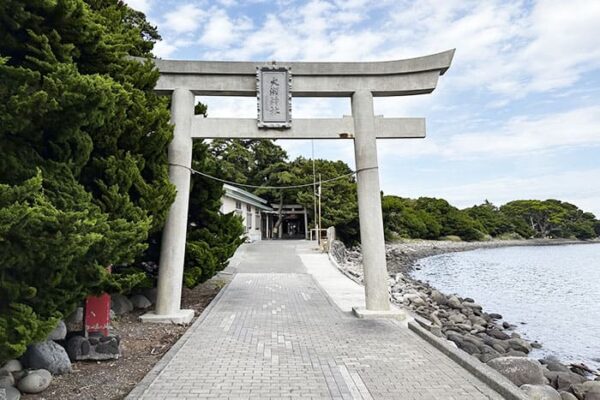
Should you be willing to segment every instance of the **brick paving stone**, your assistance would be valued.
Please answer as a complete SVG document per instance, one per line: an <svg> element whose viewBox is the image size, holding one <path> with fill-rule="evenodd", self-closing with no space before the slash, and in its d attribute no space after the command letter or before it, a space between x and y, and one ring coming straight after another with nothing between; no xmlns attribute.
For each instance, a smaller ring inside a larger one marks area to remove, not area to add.
<svg viewBox="0 0 600 400"><path fill-rule="evenodd" d="M403 326L390 320L361 320L341 312L305 271L291 243L250 245L246 260L236 267L237 273L223 294L201 323L192 327L193 331L181 348L139 398L149 400L176 399L383 399L502 399L500 395Z"/></svg>

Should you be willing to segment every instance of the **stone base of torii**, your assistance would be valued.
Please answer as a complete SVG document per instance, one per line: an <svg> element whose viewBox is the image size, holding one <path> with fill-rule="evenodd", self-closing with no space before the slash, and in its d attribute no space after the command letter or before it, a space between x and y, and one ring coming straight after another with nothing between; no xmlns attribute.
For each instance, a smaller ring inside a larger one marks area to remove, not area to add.
<svg viewBox="0 0 600 400"><path fill-rule="evenodd" d="M194 115L195 96L257 96L257 70L267 64L248 62L217 62L153 60L161 73L155 91L172 96L171 111L175 134L168 151L170 180L176 186L177 194L171 208L164 228L159 265L158 292L155 310L141 316L142 321L164 323L189 323L194 315L193 310L180 309L183 278L192 155L192 139L197 138L297 139L329 139L333 138L354 140L360 231L363 262L366 304L355 307L355 313L360 317L396 317L398 312L390 308L379 178L376 140L387 138L425 138L425 120L421 118L385 118L374 115L373 96L402 96L431 93L436 87L439 78L450 66L455 50L449 51L413 59L382 62L298 62L282 63L294 76L288 95L296 97L350 97L352 106L352 117L313 119L291 119L291 126L282 129L259 127L258 119L218 118L206 118Z"/></svg>

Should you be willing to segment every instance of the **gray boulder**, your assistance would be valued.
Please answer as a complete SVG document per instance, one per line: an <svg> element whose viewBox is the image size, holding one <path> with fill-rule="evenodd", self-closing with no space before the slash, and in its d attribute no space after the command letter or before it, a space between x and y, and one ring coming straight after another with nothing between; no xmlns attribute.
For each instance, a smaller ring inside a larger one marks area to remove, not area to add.
<svg viewBox="0 0 600 400"><path fill-rule="evenodd" d="M0 388L5 388L10 386L14 386L15 382L15 380L11 372L7 370L3 369L0 369Z"/></svg>
<svg viewBox="0 0 600 400"><path fill-rule="evenodd" d="M452 342L453 342L458 346L462 345L463 341L463 337L460 334L453 332L447 334L447 339Z"/></svg>
<svg viewBox="0 0 600 400"><path fill-rule="evenodd" d="M29 346L23 358L24 365L28 368L33 369L44 369L53 374L58 375L71 372L71 363L65 349L53 341L49 340L48 341L37 343Z"/></svg>
<svg viewBox="0 0 600 400"><path fill-rule="evenodd" d="M499 357L499 355L490 353L482 353L484 354L480 354L478 358L482 363L486 363L491 360L495 358Z"/></svg>
<svg viewBox="0 0 600 400"><path fill-rule="evenodd" d="M16 382L17 382L28 373L27 372L26 370L20 370L22 371L17 371L12 373L13 376Z"/></svg>
<svg viewBox="0 0 600 400"><path fill-rule="evenodd" d="M463 343L459 345L460 344L457 344L460 349L472 355L480 353L479 352L479 348L475 345L474 344L469 342L463 341Z"/></svg>
<svg viewBox="0 0 600 400"><path fill-rule="evenodd" d="M584 400L586 392L585 389L582 384L575 384L570 387L569 390L571 392L575 395L577 399L582 400Z"/></svg>
<svg viewBox="0 0 600 400"><path fill-rule="evenodd" d="M17 372L23 370L23 367L20 361L15 359L14 359L7 361L1 368L1 369L6 370L10 372Z"/></svg>
<svg viewBox="0 0 600 400"><path fill-rule="evenodd" d="M519 387L526 384L535 385L544 385L546 382L541 364L538 361L523 357L498 357L487 362L487 365L499 372Z"/></svg>
<svg viewBox="0 0 600 400"><path fill-rule="evenodd" d="M555 361L548 361L546 364L547 368L551 371L564 372L570 372L569 368L565 365L559 362Z"/></svg>
<svg viewBox="0 0 600 400"><path fill-rule="evenodd" d="M111 309L118 315L122 315L132 311L134 307L130 300L125 296L117 293L111 295Z"/></svg>
<svg viewBox="0 0 600 400"><path fill-rule="evenodd" d="M118 359L120 356L120 338L115 335L104 336L91 334L88 338L81 336L74 336L70 338L67 344L67 351L71 360L75 361L92 360L100 361L101 360Z"/></svg>
<svg viewBox="0 0 600 400"><path fill-rule="evenodd" d="M467 321L467 317L461 313L457 313L450 315L449 320L449 321L455 324L459 324L464 322Z"/></svg>
<svg viewBox="0 0 600 400"><path fill-rule="evenodd" d="M520 387L530 398L532 400L562 400L560 395L558 391L551 387L547 385L533 385L525 384Z"/></svg>
<svg viewBox="0 0 600 400"><path fill-rule="evenodd" d="M141 293L153 304L157 303L156 302L157 296L157 292L158 292L157 288L148 288L150 289L146 289Z"/></svg>
<svg viewBox="0 0 600 400"><path fill-rule="evenodd" d="M487 321L483 318L478 316L472 315L474 316L469 317L470 322L474 325L478 325L485 326L487 325Z"/></svg>
<svg viewBox="0 0 600 400"><path fill-rule="evenodd" d="M2 395L2 391L4 391L4 395L6 400L20 400L21 396L21 394L17 388L11 386L4 388L0 388L0 398L2 398L1 395Z"/></svg>
<svg viewBox="0 0 600 400"><path fill-rule="evenodd" d="M39 393L45 390L50 384L52 380L52 377L49 371L41 369L31 371L24 377L19 381L18 388L21 392L32 394Z"/></svg>
<svg viewBox="0 0 600 400"><path fill-rule="evenodd" d="M131 297L130 300L134 308L139 309L145 309L149 308L153 305L152 304L149 299L145 297L146 296L140 294L136 294Z"/></svg>
<svg viewBox="0 0 600 400"><path fill-rule="evenodd" d="M478 304L471 302L463 302L462 305L469 308L473 310L477 310L481 311L482 310L482 306Z"/></svg>
<svg viewBox="0 0 600 400"><path fill-rule="evenodd" d="M487 334L492 337L501 340L505 340L510 339L510 336L503 332L498 329L491 329L487 331Z"/></svg>
<svg viewBox="0 0 600 400"><path fill-rule="evenodd" d="M84 328L83 325L84 312L83 307L78 307L75 311L65 318L65 322L68 332L74 332L83 331Z"/></svg>
<svg viewBox="0 0 600 400"><path fill-rule="evenodd" d="M67 328L65 322L61 320L51 333L49 335L47 339L56 341L59 340L63 340L66 338L67 332Z"/></svg>
<svg viewBox="0 0 600 400"><path fill-rule="evenodd" d="M577 374L570 372L555 372L556 376L552 382L555 387L559 390L568 390L571 386L576 384L583 383L585 379Z"/></svg>
<svg viewBox="0 0 600 400"><path fill-rule="evenodd" d="M427 304L424 299L418 296L410 299L411 305L416 306L414 307L424 306Z"/></svg>
<svg viewBox="0 0 600 400"><path fill-rule="evenodd" d="M506 356L517 357L527 357L527 354L521 351L513 350L511 350L506 353Z"/></svg>
<svg viewBox="0 0 600 400"><path fill-rule="evenodd" d="M463 340L466 343L470 343L477 347L478 349L482 349L484 345L483 340L482 340L478 337L470 335L464 335Z"/></svg>
<svg viewBox="0 0 600 400"><path fill-rule="evenodd" d="M435 302L440 305L446 305L447 303L447 297L437 290L433 290L431 294L431 299Z"/></svg>
<svg viewBox="0 0 600 400"><path fill-rule="evenodd" d="M578 400L576 396L571 393L563 391L561 391L560 393L559 391L562 400Z"/></svg>
<svg viewBox="0 0 600 400"><path fill-rule="evenodd" d="M588 391L585 396L585 400L600 400L600 392L596 391Z"/></svg>
<svg viewBox="0 0 600 400"><path fill-rule="evenodd" d="M447 305L455 309L461 309L462 307L461 301L455 296L450 296L447 301Z"/></svg>
<svg viewBox="0 0 600 400"><path fill-rule="evenodd" d="M600 400L600 381L587 381L582 384L585 391L585 400Z"/></svg>
<svg viewBox="0 0 600 400"><path fill-rule="evenodd" d="M90 343L85 337L81 336L73 336L68 340L67 345L67 351L69 358L73 361L79 360L86 356L88 356L90 352Z"/></svg>
<svg viewBox="0 0 600 400"><path fill-rule="evenodd" d="M583 386L586 390L586 392L589 391L600 391L600 381L592 381L591 380L583 382Z"/></svg>
<svg viewBox="0 0 600 400"><path fill-rule="evenodd" d="M525 353L529 353L532 349L530 344L526 341L522 339L518 338L513 338L508 340L508 342L511 348L517 351L520 351Z"/></svg>

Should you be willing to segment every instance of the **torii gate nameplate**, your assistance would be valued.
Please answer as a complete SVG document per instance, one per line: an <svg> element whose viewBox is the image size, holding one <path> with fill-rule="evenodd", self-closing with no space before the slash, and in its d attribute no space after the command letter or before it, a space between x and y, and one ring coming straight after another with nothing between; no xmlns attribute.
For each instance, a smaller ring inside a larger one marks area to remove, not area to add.
<svg viewBox="0 0 600 400"><path fill-rule="evenodd" d="M278 66L274 63L268 66L257 67L257 109L258 113L257 124L258 128L290 128L292 123L291 113L292 109L292 92L291 90L292 80L290 68L285 66Z"/></svg>
<svg viewBox="0 0 600 400"><path fill-rule="evenodd" d="M381 62L290 62L284 67L273 66L265 67L265 63L154 60L161 74L154 91L172 96L171 110L174 136L169 146L169 177L177 189L177 195L169 211L162 238L156 310L140 317L145 322L188 323L194 316L193 310L180 310L186 238L193 138L300 139L349 139L354 141L360 230L363 259L366 309L355 308L355 313L362 317L396 317L397 313L390 311L377 154L377 139L392 138L425 138L425 120L421 118L385 118L374 115L373 96L402 96L431 93L436 87L439 78L450 66L455 50L412 59ZM222 118L209 118L193 115L196 95L215 96L258 96L258 119ZM352 115L339 118L311 118L291 120L291 97L346 97L351 99ZM293 88L291 84L291 69L294 73Z"/></svg>

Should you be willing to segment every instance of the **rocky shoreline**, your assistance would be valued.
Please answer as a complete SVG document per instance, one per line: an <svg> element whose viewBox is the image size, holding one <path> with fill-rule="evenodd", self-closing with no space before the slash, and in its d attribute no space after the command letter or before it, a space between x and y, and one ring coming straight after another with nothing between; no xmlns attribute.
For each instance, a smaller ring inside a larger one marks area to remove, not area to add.
<svg viewBox="0 0 600 400"><path fill-rule="evenodd" d="M485 312L473 299L444 294L428 284L411 278L409 274L419 259L438 254L484 248L531 245L555 245L583 243L579 241L551 240L464 242L412 240L386 245L391 301L427 321L428 328L434 335L448 340L460 349L500 372L531 397L541 399L600 400L600 374L581 364L566 365L551 356L538 361L528 356L533 349L542 347L540 343L528 341L515 331L515 326L503 320L500 314ZM330 252L344 273L362 283L362 257L359 248L347 249L339 242L333 242Z"/></svg>

